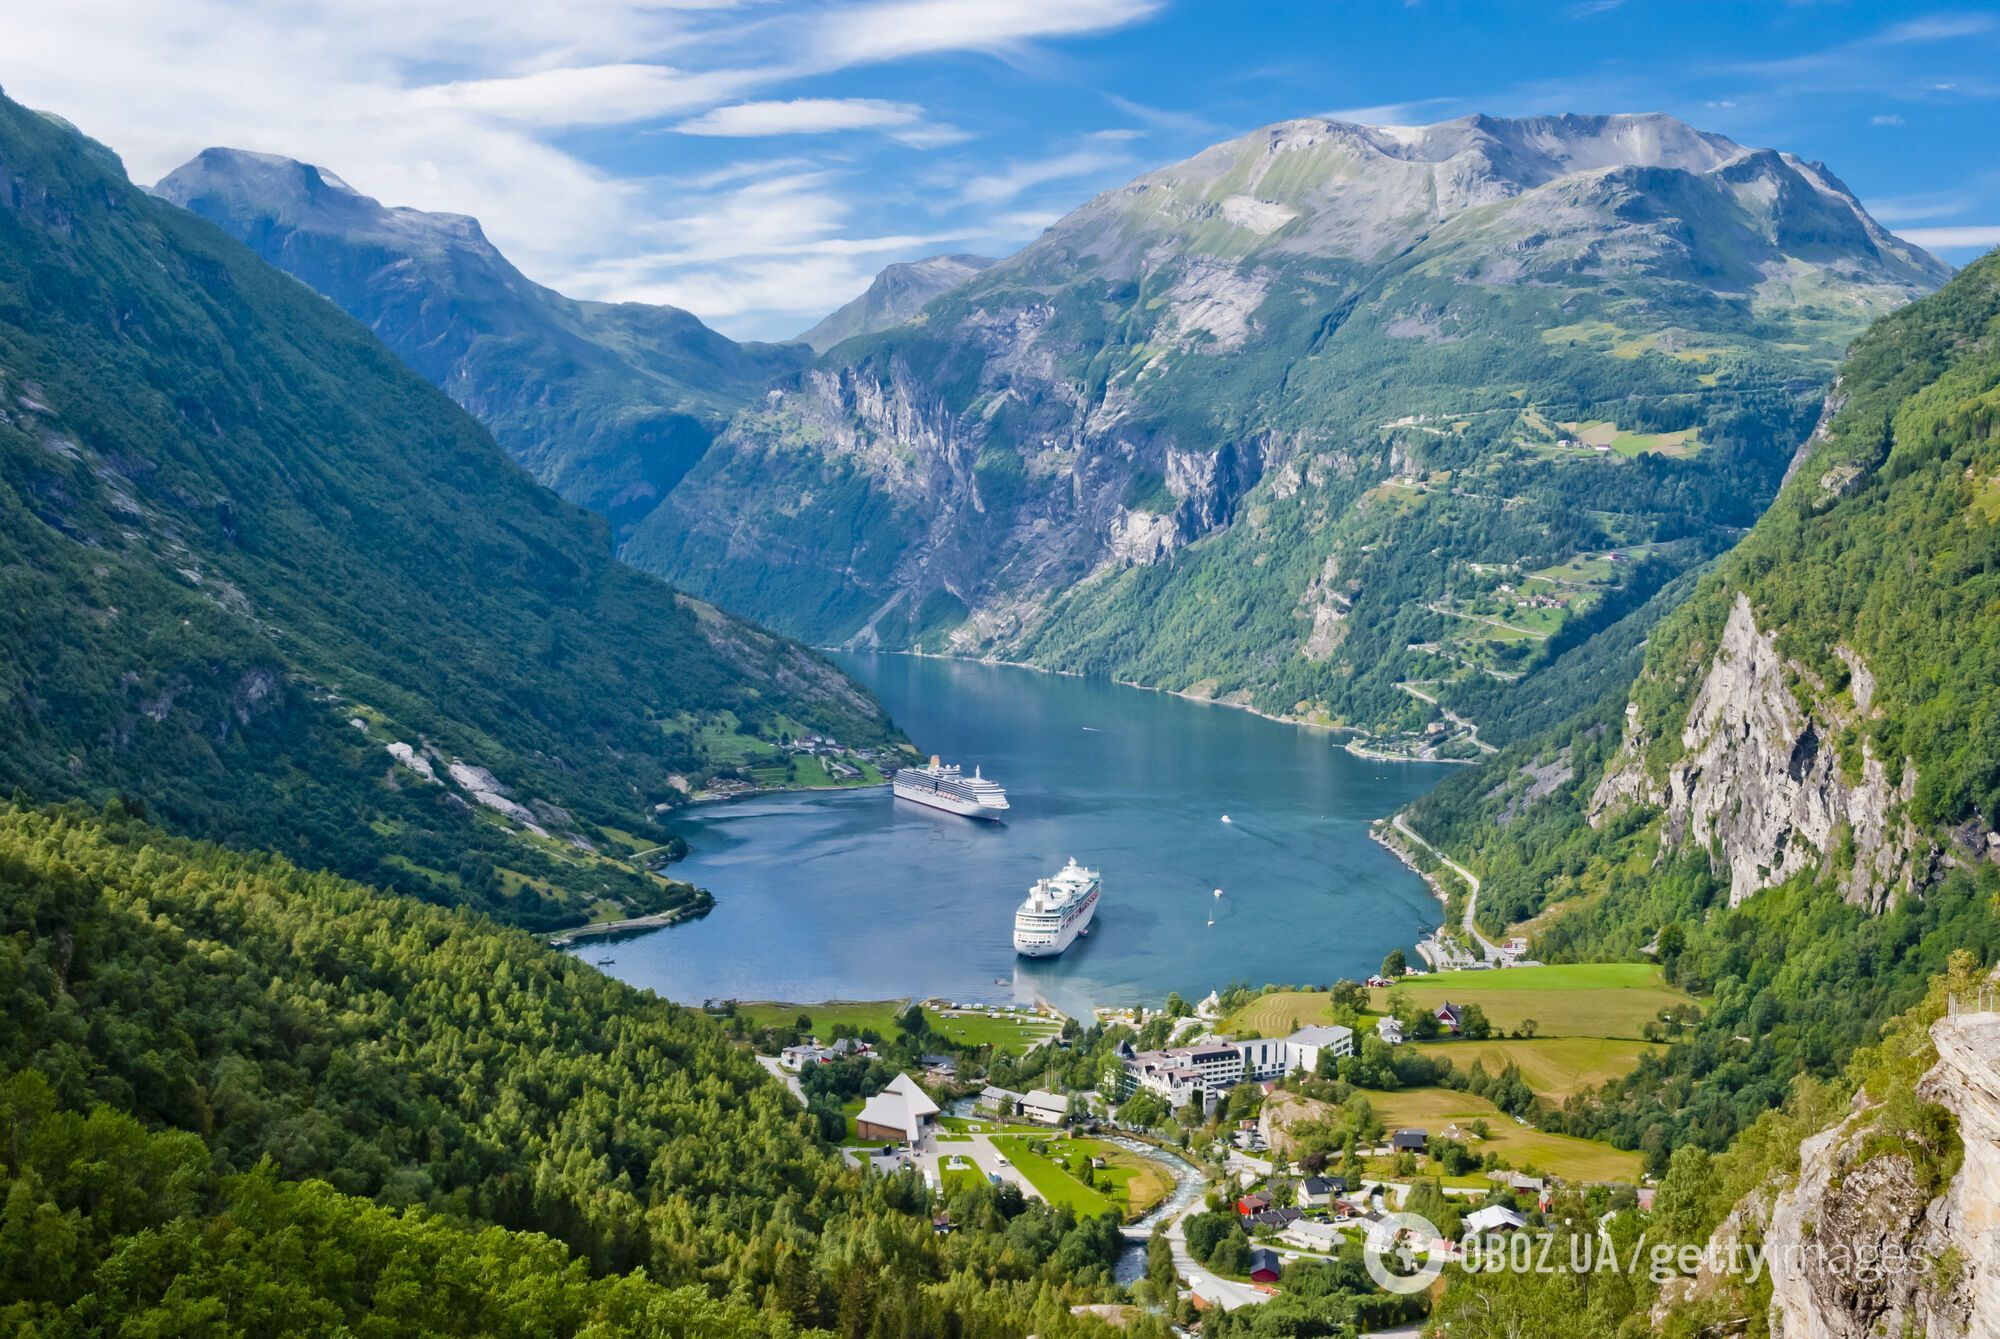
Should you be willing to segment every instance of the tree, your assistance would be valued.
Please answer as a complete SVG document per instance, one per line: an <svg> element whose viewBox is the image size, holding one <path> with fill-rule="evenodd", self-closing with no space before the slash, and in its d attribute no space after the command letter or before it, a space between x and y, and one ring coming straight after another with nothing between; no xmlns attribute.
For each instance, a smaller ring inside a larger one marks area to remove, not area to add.
<svg viewBox="0 0 2000 1339"><path fill-rule="evenodd" d="M1386 955L1381 965L1380 973L1383 977L1394 980L1404 975L1407 969L1407 960L1402 948L1394 948Z"/></svg>
<svg viewBox="0 0 2000 1339"><path fill-rule="evenodd" d="M1490 1037L1492 1029L1490 1021L1481 1006L1475 1003L1462 1006L1461 1023L1461 1036L1471 1040L1482 1040Z"/></svg>
<svg viewBox="0 0 2000 1339"><path fill-rule="evenodd" d="M907 1036L920 1040L928 1036L931 1030L928 1018L920 1003L912 1002L896 1019L896 1027Z"/></svg>
<svg viewBox="0 0 2000 1339"><path fill-rule="evenodd" d="M1166 998L1165 1005L1165 1012L1169 1017L1178 1019L1192 1016L1194 1012L1193 1007L1177 992L1170 992Z"/></svg>

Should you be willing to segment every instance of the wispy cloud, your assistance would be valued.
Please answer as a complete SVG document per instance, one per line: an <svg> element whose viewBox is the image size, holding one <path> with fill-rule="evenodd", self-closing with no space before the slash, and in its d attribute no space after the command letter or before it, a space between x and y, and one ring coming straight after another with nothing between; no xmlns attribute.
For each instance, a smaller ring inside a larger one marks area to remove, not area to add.
<svg viewBox="0 0 2000 1339"><path fill-rule="evenodd" d="M623 124L652 119L716 102L754 83L758 76L741 70L690 74L662 65L623 63L544 70L518 76L458 81L415 88L407 99L414 109L436 108L475 113L541 127Z"/></svg>
<svg viewBox="0 0 2000 1339"><path fill-rule="evenodd" d="M682 134L739 138L865 130L880 131L901 142L919 147L931 147L963 141L968 136L955 127L928 121L922 108L912 104L861 98L804 98L785 101L744 102L715 108L672 127Z"/></svg>
<svg viewBox="0 0 2000 1339"><path fill-rule="evenodd" d="M1879 127L1891 127L1902 126L1905 122L1904 118L1897 114L1878 114L1870 117L1870 124Z"/></svg>
<svg viewBox="0 0 2000 1339"><path fill-rule="evenodd" d="M1001 50L1036 39L1097 33L1121 27L1149 17L1162 7L1163 0L938 0L878 0L874 3L845 6L829 13L818 27L815 45L830 60L846 64L875 61L940 51Z"/></svg>
<svg viewBox="0 0 2000 1339"><path fill-rule="evenodd" d="M962 189L961 198L969 204L996 205L1012 200L1030 189L1053 182L1071 180L1130 166L1132 161L1127 154L1101 149L1083 148L1037 160L1011 163L1002 171L973 177Z"/></svg>
<svg viewBox="0 0 2000 1339"><path fill-rule="evenodd" d="M1938 192L1870 200L1864 203L1870 215L1885 224L1947 218L1963 213L1975 202L1963 193Z"/></svg>
<svg viewBox="0 0 2000 1339"><path fill-rule="evenodd" d="M1927 249L1991 248L2000 245L2000 225L1958 225L1950 226L1898 230L1897 235Z"/></svg>
<svg viewBox="0 0 2000 1339"><path fill-rule="evenodd" d="M1412 124L1436 119L1439 109L1450 106L1455 100L1438 96L1409 101L1352 107L1316 113L1322 119L1368 125Z"/></svg>

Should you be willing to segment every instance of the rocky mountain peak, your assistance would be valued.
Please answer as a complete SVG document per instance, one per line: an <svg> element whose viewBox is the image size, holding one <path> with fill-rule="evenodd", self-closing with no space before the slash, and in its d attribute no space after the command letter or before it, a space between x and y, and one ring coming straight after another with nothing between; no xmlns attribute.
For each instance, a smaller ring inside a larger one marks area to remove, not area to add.
<svg viewBox="0 0 2000 1339"><path fill-rule="evenodd" d="M967 254L947 254L889 265L881 271L863 294L839 308L797 338L820 353L843 340L899 325L915 316L929 302L996 264L993 258Z"/></svg>
<svg viewBox="0 0 2000 1339"><path fill-rule="evenodd" d="M423 238L439 244L474 245L498 258L475 217L385 205L358 191L328 169L283 156L225 147L210 147L151 187L153 194L212 219L254 217L283 230L394 238L404 244Z"/></svg>

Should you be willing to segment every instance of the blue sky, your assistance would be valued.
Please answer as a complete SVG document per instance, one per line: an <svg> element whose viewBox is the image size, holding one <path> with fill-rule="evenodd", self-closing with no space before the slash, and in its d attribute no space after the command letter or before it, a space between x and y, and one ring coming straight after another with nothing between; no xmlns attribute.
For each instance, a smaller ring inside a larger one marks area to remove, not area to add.
<svg viewBox="0 0 2000 1339"><path fill-rule="evenodd" d="M1199 0L575 0L562 5L469 0L68 0L10 13L0 83L12 97L65 115L124 155L136 180L151 181L211 143L276 152L320 163L384 202L471 213L530 276L578 296L676 303L736 337L787 338L860 290L884 263L943 251L1008 254L1093 193L1271 121L1312 114L1411 124L1463 115L1663 111L1743 141L1825 161L1888 226L1958 264L2000 243L2000 8L1621 0L1509 5Z"/></svg>

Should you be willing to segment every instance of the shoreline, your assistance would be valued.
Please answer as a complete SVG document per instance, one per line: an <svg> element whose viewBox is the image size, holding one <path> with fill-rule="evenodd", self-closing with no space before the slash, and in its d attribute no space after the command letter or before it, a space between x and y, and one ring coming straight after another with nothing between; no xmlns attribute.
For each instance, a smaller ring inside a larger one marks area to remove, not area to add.
<svg viewBox="0 0 2000 1339"><path fill-rule="evenodd" d="M1174 697L1195 704L1241 711L1267 721L1296 728L1351 737L1344 747L1351 755L1374 761L1456 765L1477 763L1478 759L1413 758L1355 750L1354 741L1371 736L1357 727L1266 712L1249 704L1126 680L1113 675L1104 675L1107 681L1120 687ZM997 657L978 657L912 650L862 649L843 647L820 647L821 651L900 656L977 665L1001 666L1060 677L1087 679L1095 676L1079 671L1059 669Z"/></svg>
<svg viewBox="0 0 2000 1339"><path fill-rule="evenodd" d="M556 949L570 947L580 940L597 938L629 931L650 929L673 925L685 920L698 918L713 909L713 894L709 893L710 905L696 908L683 907L605 922L597 922L567 930L558 931L545 940L546 946Z"/></svg>

